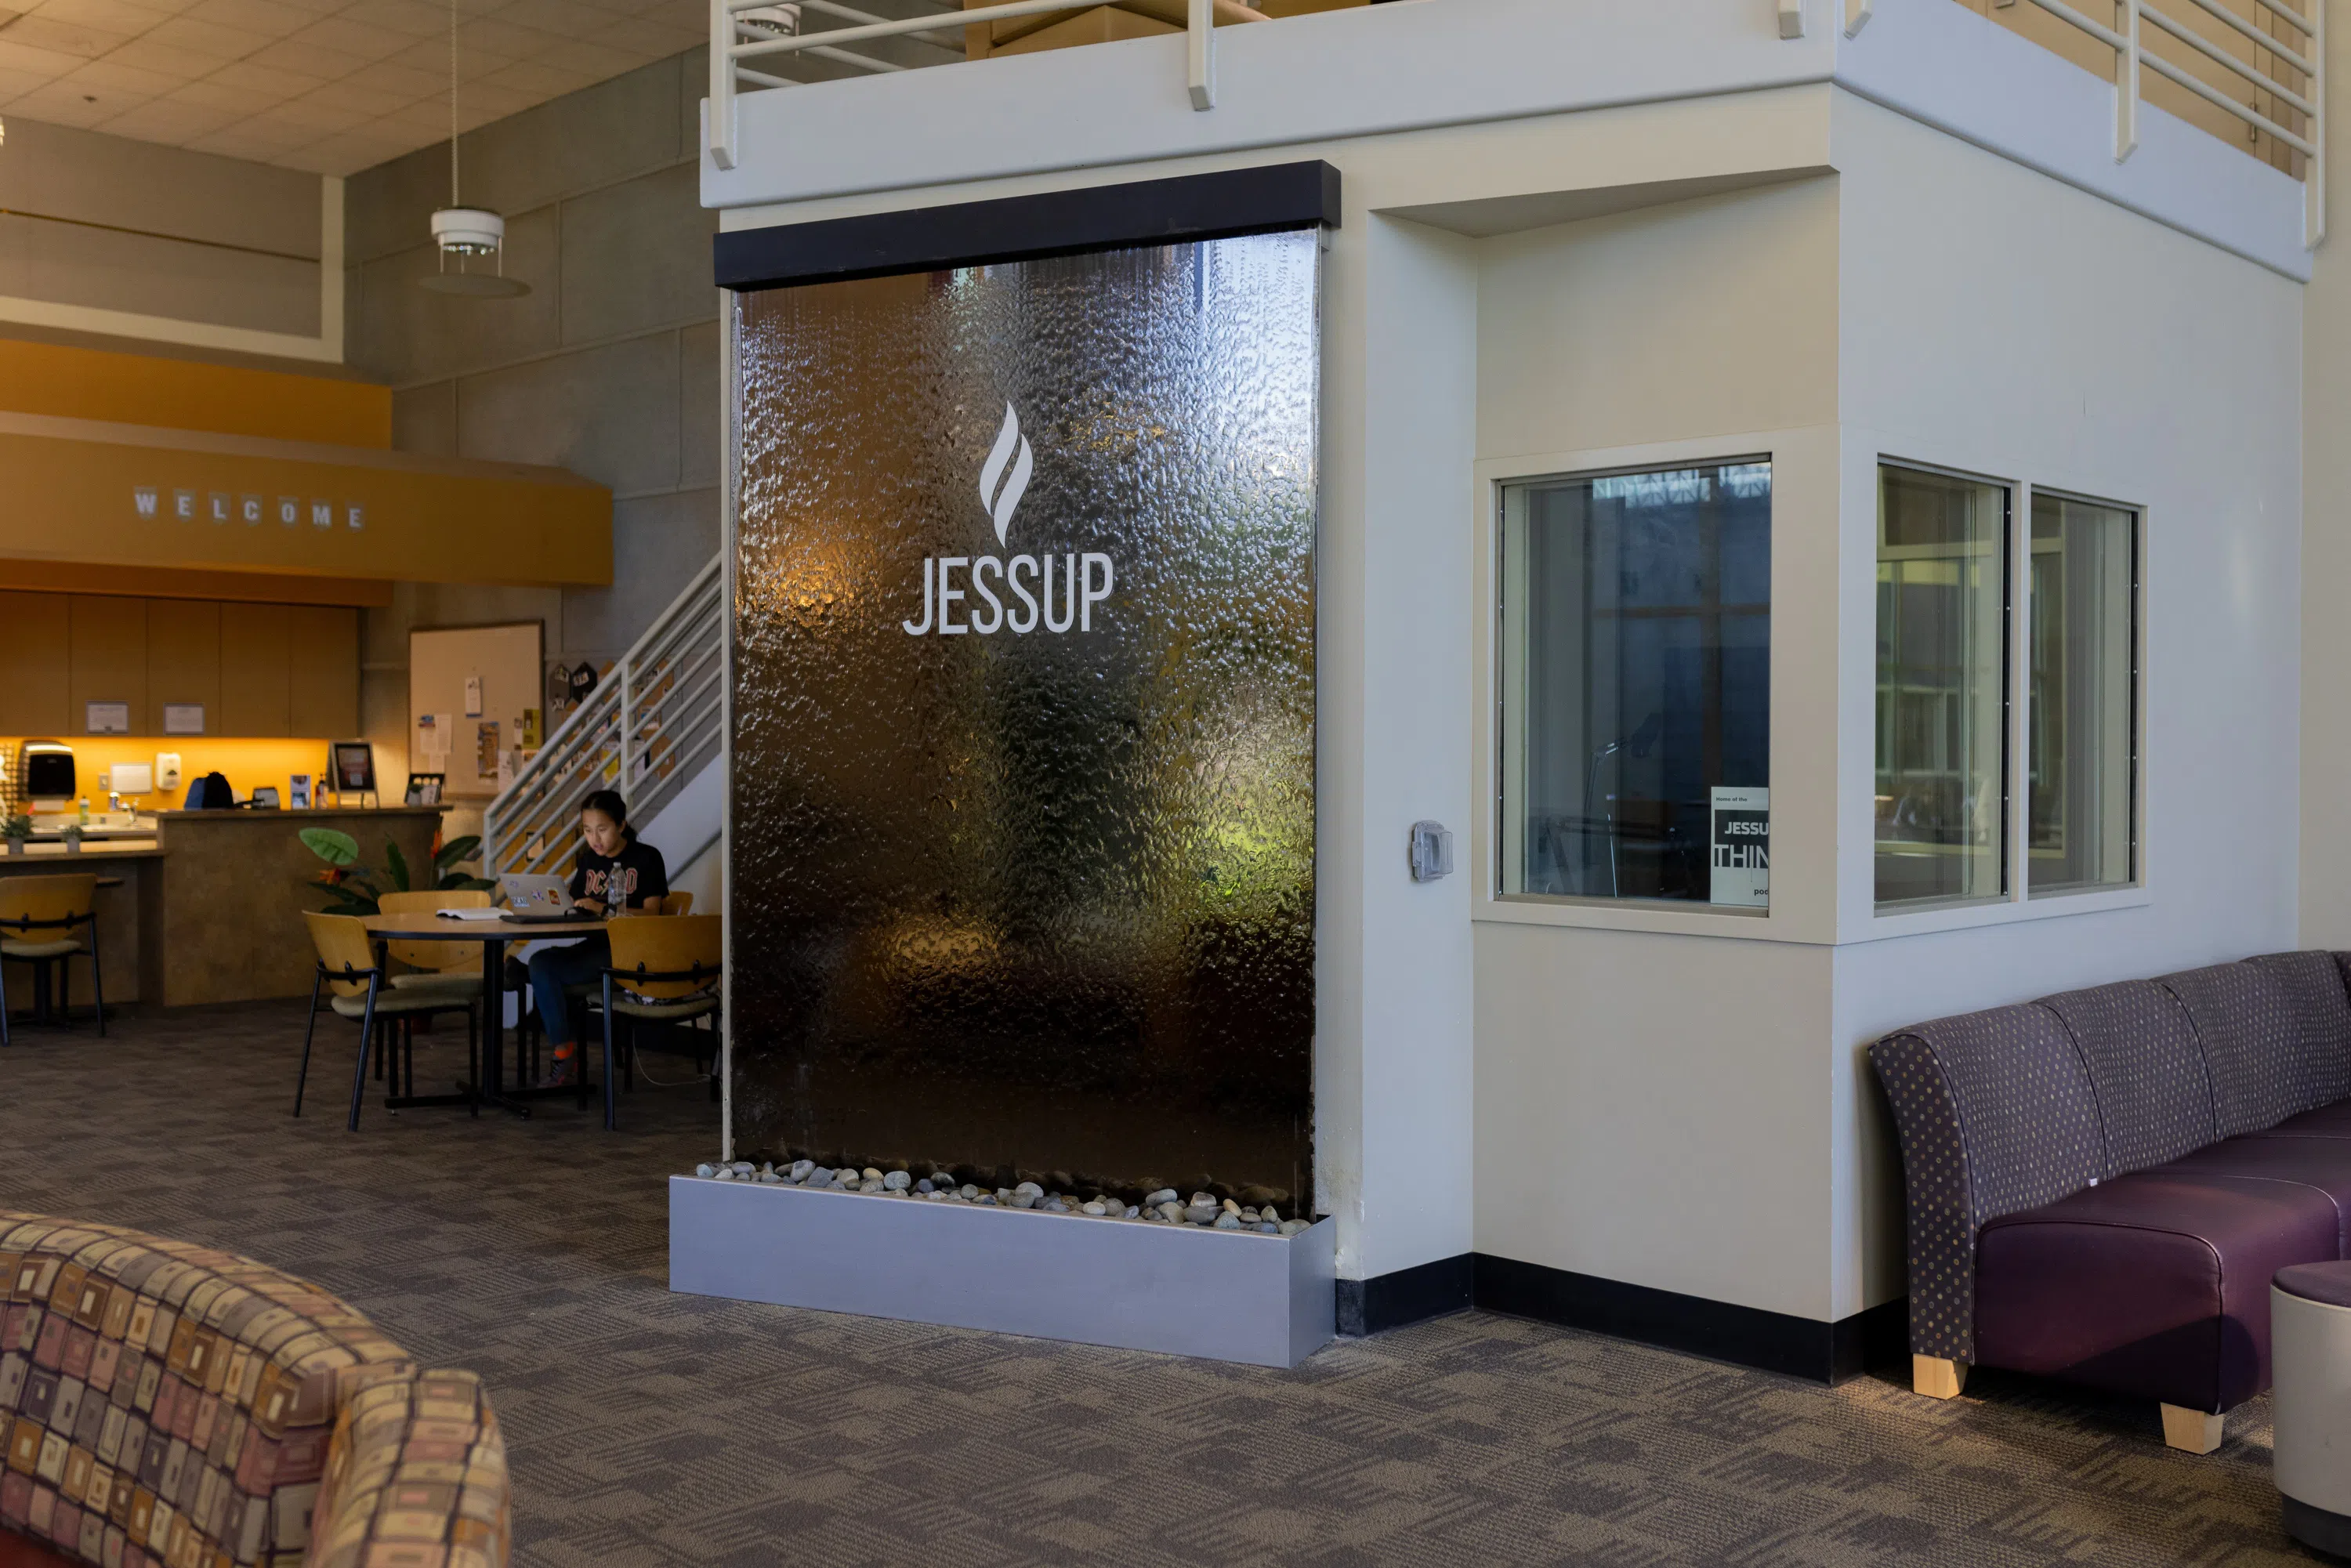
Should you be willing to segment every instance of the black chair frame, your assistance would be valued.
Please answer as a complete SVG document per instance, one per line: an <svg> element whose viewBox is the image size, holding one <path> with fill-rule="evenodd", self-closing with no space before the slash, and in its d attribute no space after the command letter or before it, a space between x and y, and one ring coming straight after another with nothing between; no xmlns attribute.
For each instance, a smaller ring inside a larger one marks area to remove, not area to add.
<svg viewBox="0 0 2351 1568"><path fill-rule="evenodd" d="M379 997L388 987L386 969L380 955L378 964L363 971L348 966L331 970L323 960L317 961L293 1115L301 1115L321 990L328 982L356 983L364 979L368 988L361 1024L360 1054L355 1064L347 1129L356 1132L365 1091L371 1053L378 1058L380 1077L385 1059L392 1061L385 1106L395 1111L411 1106L467 1103L471 1115L479 1116L479 1095L417 1096L413 1075L413 1018L445 1011L465 1011L468 1020L469 1082L479 1083L479 1032L475 1016L475 999L452 996L441 1006L378 1018L375 1009ZM402 1095L403 1068L406 1093Z"/></svg>
<svg viewBox="0 0 2351 1568"><path fill-rule="evenodd" d="M87 956L91 963L95 1014L100 1038L106 1035L101 967L94 910L53 920L0 920L0 937L27 938L34 931L61 930L68 938L75 927L86 925L90 928L88 946L77 952L36 958L10 956L0 960L0 1048L10 1044L5 972L5 962L26 963L35 967L35 1013L28 1022L70 1024L69 960L78 956ZM50 967L56 966L57 1014L53 1019L48 1013Z"/></svg>
<svg viewBox="0 0 2351 1568"><path fill-rule="evenodd" d="M604 1123L607 1130L617 1130L617 1118L614 1091L616 1041L630 1090L633 1090L634 1022L614 1009L614 981L628 983L693 982L705 987L715 985L723 977L723 967L696 965L685 970L653 972L640 967L631 971L607 967L601 971ZM719 1089L714 1049L711 1080L712 1099L718 1098ZM717 1006L709 1016L715 1019L723 1013L724 999L715 990L710 993ZM689 996L672 998L632 998L643 1001L688 1001L695 998ZM584 1110L587 1100L583 1073L579 1103ZM716 1026L714 1021L712 1035L716 1039Z"/></svg>

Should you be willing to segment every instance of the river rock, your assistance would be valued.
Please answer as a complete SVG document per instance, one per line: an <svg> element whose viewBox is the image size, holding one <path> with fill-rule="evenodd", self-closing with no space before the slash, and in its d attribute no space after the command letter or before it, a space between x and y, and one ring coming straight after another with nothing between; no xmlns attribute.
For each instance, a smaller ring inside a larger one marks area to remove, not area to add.
<svg viewBox="0 0 2351 1568"><path fill-rule="evenodd" d="M707 1179L715 1177L715 1167L707 1162L696 1165L695 1175L698 1177Z"/></svg>
<svg viewBox="0 0 2351 1568"><path fill-rule="evenodd" d="M1178 1201L1178 1196L1174 1189L1162 1187L1150 1192L1144 1200L1144 1207L1155 1208L1164 1204Z"/></svg>
<svg viewBox="0 0 2351 1568"><path fill-rule="evenodd" d="M1239 1230L1242 1227L1237 1212L1227 1212L1217 1214L1211 1228L1222 1230Z"/></svg>
<svg viewBox="0 0 2351 1568"><path fill-rule="evenodd" d="M893 1170L880 1178L883 1186L887 1189L896 1191L904 1191L913 1184L909 1173L904 1170Z"/></svg>

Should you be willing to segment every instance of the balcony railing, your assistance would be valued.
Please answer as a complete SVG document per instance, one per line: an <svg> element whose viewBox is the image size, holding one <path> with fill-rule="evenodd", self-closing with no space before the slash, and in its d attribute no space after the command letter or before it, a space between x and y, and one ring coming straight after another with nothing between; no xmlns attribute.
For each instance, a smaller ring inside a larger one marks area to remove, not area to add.
<svg viewBox="0 0 2351 1568"><path fill-rule="evenodd" d="M2112 80L2114 87L2114 157L2126 161L2138 144L2139 105L2150 101L2219 136L2240 126L2251 141L2246 150L2304 180L2305 245L2314 247L2325 235L2326 0L1988 0L1974 9ZM862 0L862 5L910 12L892 17L837 0L711 0L710 156L720 170L736 166L737 94L800 86L811 76L891 72L967 58L966 38L997 38L998 24L1033 18L1033 26L1105 6L1106 0L1009 0L957 9L935 0ZM1216 103L1216 29L1231 22L1270 20L1261 6L1282 7L1277 0L1107 0L1112 8L1184 26L1190 103L1204 111ZM1752 0L1775 15L1781 38L1803 37L1807 0ZM1881 0L1841 0L1845 39L1858 39Z"/></svg>

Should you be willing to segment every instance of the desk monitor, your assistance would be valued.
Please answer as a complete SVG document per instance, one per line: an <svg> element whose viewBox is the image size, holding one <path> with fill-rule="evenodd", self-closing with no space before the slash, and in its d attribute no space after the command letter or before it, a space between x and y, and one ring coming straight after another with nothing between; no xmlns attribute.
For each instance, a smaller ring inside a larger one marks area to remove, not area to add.
<svg viewBox="0 0 2351 1568"><path fill-rule="evenodd" d="M329 774L333 789L340 793L374 792L378 789L371 744L361 740L331 743Z"/></svg>

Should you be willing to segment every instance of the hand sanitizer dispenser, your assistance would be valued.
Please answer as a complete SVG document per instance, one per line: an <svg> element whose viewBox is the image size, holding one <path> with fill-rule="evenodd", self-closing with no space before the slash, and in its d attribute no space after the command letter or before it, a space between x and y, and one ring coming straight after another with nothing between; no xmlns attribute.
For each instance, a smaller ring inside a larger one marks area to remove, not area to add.
<svg viewBox="0 0 2351 1568"><path fill-rule="evenodd" d="M159 790L171 790L178 789L182 782L182 757L176 753L158 753L154 762L154 788Z"/></svg>

